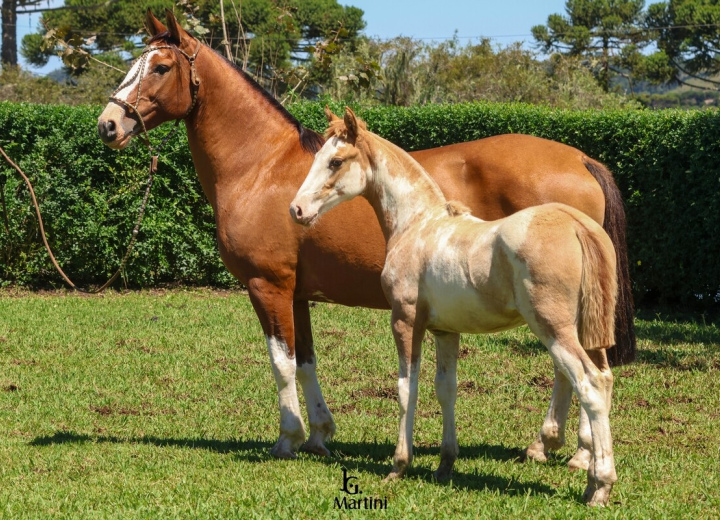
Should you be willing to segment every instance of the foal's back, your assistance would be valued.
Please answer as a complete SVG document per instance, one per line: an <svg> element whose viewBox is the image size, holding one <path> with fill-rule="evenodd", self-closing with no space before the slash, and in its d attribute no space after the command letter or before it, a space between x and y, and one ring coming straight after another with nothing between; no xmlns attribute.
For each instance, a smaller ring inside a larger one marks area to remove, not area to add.
<svg viewBox="0 0 720 520"><path fill-rule="evenodd" d="M428 329L451 332L488 333L514 328L526 322L541 293L548 287L569 302L577 300L582 274L582 252L577 233L584 230L600 237L608 251L612 253L612 246L599 225L583 213L563 204L554 203L529 208L497 221L483 221L467 213L450 214L445 207L439 207L425 215L422 221L411 227L389 252L383 277L391 292L387 297L417 297L418 307L426 310ZM566 305L561 311L571 323L575 321L577 307Z"/></svg>

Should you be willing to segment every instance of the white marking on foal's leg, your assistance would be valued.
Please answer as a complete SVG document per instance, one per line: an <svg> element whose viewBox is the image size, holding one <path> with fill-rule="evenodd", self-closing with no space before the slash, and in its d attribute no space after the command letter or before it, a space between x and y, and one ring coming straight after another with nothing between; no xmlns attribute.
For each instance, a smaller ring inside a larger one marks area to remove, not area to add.
<svg viewBox="0 0 720 520"><path fill-rule="evenodd" d="M297 375L303 390L307 408L310 427L310 435L308 440L303 446L304 450L324 456L330 456L330 451L325 447L324 442L330 439L334 435L336 427L331 413L328 408L323 396L317 379L315 357L298 367Z"/></svg>
<svg viewBox="0 0 720 520"><path fill-rule="evenodd" d="M278 391L278 395L280 414L280 435L279 439L271 451L273 455L279 458L292 458L296 456L294 452L305 441L305 429L301 415L295 382L296 368L296 361L288 356L288 346L282 338L266 337L268 350Z"/></svg>
<svg viewBox="0 0 720 520"><path fill-rule="evenodd" d="M436 365L435 388L437 397L442 409L443 425L443 437L441 447L441 459L440 464L434 475L437 480L444 480L451 476L454 463L459 453L455 422L455 406L457 394L457 362L459 346L459 334L436 334L435 337L437 361Z"/></svg>
<svg viewBox="0 0 720 520"><path fill-rule="evenodd" d="M527 458L540 462L546 462L548 451L560 449L565 443L565 429L568 412L572 397L572 384L563 373L554 366L554 385L550 405L539 434L534 443L530 445L526 451Z"/></svg>
<svg viewBox="0 0 720 520"><path fill-rule="evenodd" d="M589 418L585 410L581 405L580 410L578 437L578 447L576 452L568 463L569 468L573 471L578 470L588 471L589 463L591 458L592 440Z"/></svg>
<svg viewBox="0 0 720 520"><path fill-rule="evenodd" d="M393 468L387 480L402 477L412 462L413 452L412 446L413 436L414 417L417 401L420 364L420 356L408 365L407 361L401 357L398 384L398 396L400 411L399 436L393 462Z"/></svg>

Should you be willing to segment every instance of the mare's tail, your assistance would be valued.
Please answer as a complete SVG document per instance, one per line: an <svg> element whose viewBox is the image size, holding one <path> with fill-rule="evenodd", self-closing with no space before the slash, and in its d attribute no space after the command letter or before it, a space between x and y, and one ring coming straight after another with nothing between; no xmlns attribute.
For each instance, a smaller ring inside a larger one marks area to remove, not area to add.
<svg viewBox="0 0 720 520"><path fill-rule="evenodd" d="M601 187L605 196L605 216L603 227L609 236L615 249L618 287L617 292L617 304L615 308L615 332L614 347L607 350L608 360L611 366L623 365L636 360L636 340L634 326L634 306L630 281L626 237L626 219L623 201L619 190L610 172L603 164L584 156L583 161L585 166L597 181Z"/></svg>

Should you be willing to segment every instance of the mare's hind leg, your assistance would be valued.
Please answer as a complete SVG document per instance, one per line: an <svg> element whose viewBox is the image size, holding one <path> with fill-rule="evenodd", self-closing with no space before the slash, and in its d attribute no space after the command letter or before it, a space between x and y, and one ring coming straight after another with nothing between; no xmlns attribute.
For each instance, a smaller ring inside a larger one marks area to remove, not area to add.
<svg viewBox="0 0 720 520"><path fill-rule="evenodd" d="M330 456L330 451L323 444L334 435L336 429L333 417L328 408L321 391L316 372L316 358L314 352L308 301L295 301L293 305L297 370L297 376L302 388L306 404L310 428L310 434L308 439L302 447L302 450L324 456Z"/></svg>
<svg viewBox="0 0 720 520"><path fill-rule="evenodd" d="M570 380L582 406L587 413L591 432L591 456L588 469L588 483L582 499L590 505L607 505L613 484L617 482L609 420L610 401L613 377L603 352L585 352L574 334L563 335L547 346L556 365Z"/></svg>
<svg viewBox="0 0 720 520"><path fill-rule="evenodd" d="M555 365L554 370L555 377L551 400L546 417L536 440L527 448L526 453L527 458L540 462L546 462L548 451L557 450L565 444L565 429L568 412L572 397L572 385L569 379Z"/></svg>
<svg viewBox="0 0 720 520"><path fill-rule="evenodd" d="M441 447L441 458L439 467L434 473L435 479L444 480L451 476L454 463L457 458L459 451L456 433L455 418L455 406L457 394L457 364L460 335L451 333L435 333L437 363L436 367L435 386L436 394L442 409L443 427L443 437Z"/></svg>
<svg viewBox="0 0 720 520"><path fill-rule="evenodd" d="M297 368L295 356L295 342L292 307L293 293L292 287L280 287L261 278L249 280L248 289L251 301L264 331L269 355L278 392L278 402L280 414L280 436L270 453L277 458L296 458L295 452L305 439L305 429L301 415L295 380Z"/></svg>

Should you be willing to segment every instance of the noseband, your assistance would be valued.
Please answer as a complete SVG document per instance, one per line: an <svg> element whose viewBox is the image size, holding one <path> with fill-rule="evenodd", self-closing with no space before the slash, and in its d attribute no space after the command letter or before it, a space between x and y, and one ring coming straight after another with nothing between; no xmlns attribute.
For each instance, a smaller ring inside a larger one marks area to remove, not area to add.
<svg viewBox="0 0 720 520"><path fill-rule="evenodd" d="M169 45L153 46L146 47L142 52L139 58L139 66L135 74L120 85L112 94L109 99L113 102L124 106L129 114L135 114L140 122L145 140L148 147L151 148L147 129L143 118L138 109L141 97L141 91L144 74L147 64L147 58L150 52L161 49L173 49L179 52L188 60L191 69L190 74L190 79L192 91L192 102L189 108L183 116L175 120L175 126L179 124L180 120L186 118L192 111L196 103L200 82L195 65L195 60L201 48L199 41L194 54L190 55L178 47ZM136 99L134 104L122 99L116 97L117 93L133 83L139 76Z"/></svg>

